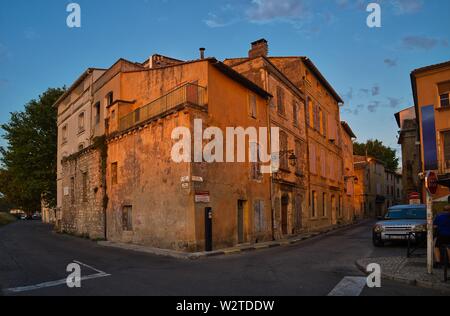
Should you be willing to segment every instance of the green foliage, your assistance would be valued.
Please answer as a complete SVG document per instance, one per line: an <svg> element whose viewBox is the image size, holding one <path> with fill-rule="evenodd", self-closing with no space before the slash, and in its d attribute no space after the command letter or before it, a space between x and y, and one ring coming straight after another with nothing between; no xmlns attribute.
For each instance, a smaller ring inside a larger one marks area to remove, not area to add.
<svg viewBox="0 0 450 316"><path fill-rule="evenodd" d="M396 150L391 148L384 145L382 141L376 140L370 140L365 143L354 142L354 154L357 155L364 156L368 155L382 161L386 164L386 168L393 171L397 170L399 166L399 160L396 155Z"/></svg>
<svg viewBox="0 0 450 316"><path fill-rule="evenodd" d="M15 221L16 219L15 217L7 213L4 213L0 212L0 227L6 225Z"/></svg>
<svg viewBox="0 0 450 316"><path fill-rule="evenodd" d="M11 113L11 117L9 122L0 126L4 131L4 137L8 143L6 148L0 148L2 168L0 172L0 191L7 201L30 213L41 209L41 196L52 206L56 205L56 172L57 138L57 111L53 106L57 99L64 93L64 89L54 89L50 88L40 96L38 100L32 100L25 105L24 111Z"/></svg>

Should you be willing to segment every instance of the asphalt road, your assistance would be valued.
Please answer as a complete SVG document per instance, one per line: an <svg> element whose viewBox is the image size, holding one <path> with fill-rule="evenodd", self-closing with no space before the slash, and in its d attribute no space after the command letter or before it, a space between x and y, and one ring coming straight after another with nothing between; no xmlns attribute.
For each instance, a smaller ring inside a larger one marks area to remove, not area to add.
<svg viewBox="0 0 450 316"><path fill-rule="evenodd" d="M50 227L37 222L17 222L0 229L0 286L3 290L3 295L115 295L224 296L307 296L311 295L326 296L346 277L364 277L354 264L358 258L405 255L405 248L397 246L375 249L371 243L370 223L315 238L294 246L274 248L236 255L202 259L194 261L161 257L122 250L102 247L91 241L53 233ZM392 296L403 295L422 296L443 294L436 291L414 287L395 282L383 281L381 289L364 289L360 295L367 296L387 295ZM75 261L80 262L91 267L82 266L82 276L101 275L88 280L83 280L81 288L70 289L65 284L49 283L41 288L35 286L44 283L67 279L66 266ZM6 289L17 289L25 286L34 286L17 293L12 292Z"/></svg>

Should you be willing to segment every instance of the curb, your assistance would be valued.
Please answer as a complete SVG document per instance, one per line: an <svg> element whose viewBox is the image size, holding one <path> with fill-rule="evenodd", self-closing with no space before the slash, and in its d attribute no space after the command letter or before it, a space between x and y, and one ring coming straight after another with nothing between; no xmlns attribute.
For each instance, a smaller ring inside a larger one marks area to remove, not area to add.
<svg viewBox="0 0 450 316"><path fill-rule="evenodd" d="M247 253L265 249L268 249L280 247L287 247L297 245L301 242L321 236L355 227L366 222L365 220L354 223L343 225L331 228L328 228L322 231L311 232L286 240L268 242L249 246L237 247L209 252L186 253L172 250L162 249L147 247L131 244L115 243L107 241L98 241L97 244L103 247L108 247L148 254L165 257L169 257L178 259L195 260L203 258L207 258L223 256L228 256Z"/></svg>
<svg viewBox="0 0 450 316"><path fill-rule="evenodd" d="M413 279L407 279L388 274L382 272L382 279L387 280L399 282L408 285L423 288L435 290L443 292L448 293L450 294L450 285L438 284L432 282L424 281ZM366 267L360 262L362 259L355 261L355 264L360 271L366 275L370 274L366 271Z"/></svg>

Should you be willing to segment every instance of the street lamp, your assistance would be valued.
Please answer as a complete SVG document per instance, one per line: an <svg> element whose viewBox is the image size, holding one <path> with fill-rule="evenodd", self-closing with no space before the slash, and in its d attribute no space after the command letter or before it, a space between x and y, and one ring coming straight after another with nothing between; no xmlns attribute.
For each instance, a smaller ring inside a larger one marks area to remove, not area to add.
<svg viewBox="0 0 450 316"><path fill-rule="evenodd" d="M289 155L288 157L289 163L290 161L291 166L295 167L297 164L297 157L294 152L294 150L287 150L285 151L280 151L279 153L280 157L285 155Z"/></svg>

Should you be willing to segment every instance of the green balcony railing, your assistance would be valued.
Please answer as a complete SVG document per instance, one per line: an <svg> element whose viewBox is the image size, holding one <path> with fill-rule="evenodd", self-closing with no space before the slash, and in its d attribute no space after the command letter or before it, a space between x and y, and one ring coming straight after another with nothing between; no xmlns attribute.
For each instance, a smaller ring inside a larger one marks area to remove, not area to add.
<svg viewBox="0 0 450 316"><path fill-rule="evenodd" d="M119 119L119 131L124 131L150 119L168 112L182 105L193 105L202 107L206 106L206 88L198 85L189 83L178 88L168 93L146 105L141 107Z"/></svg>

